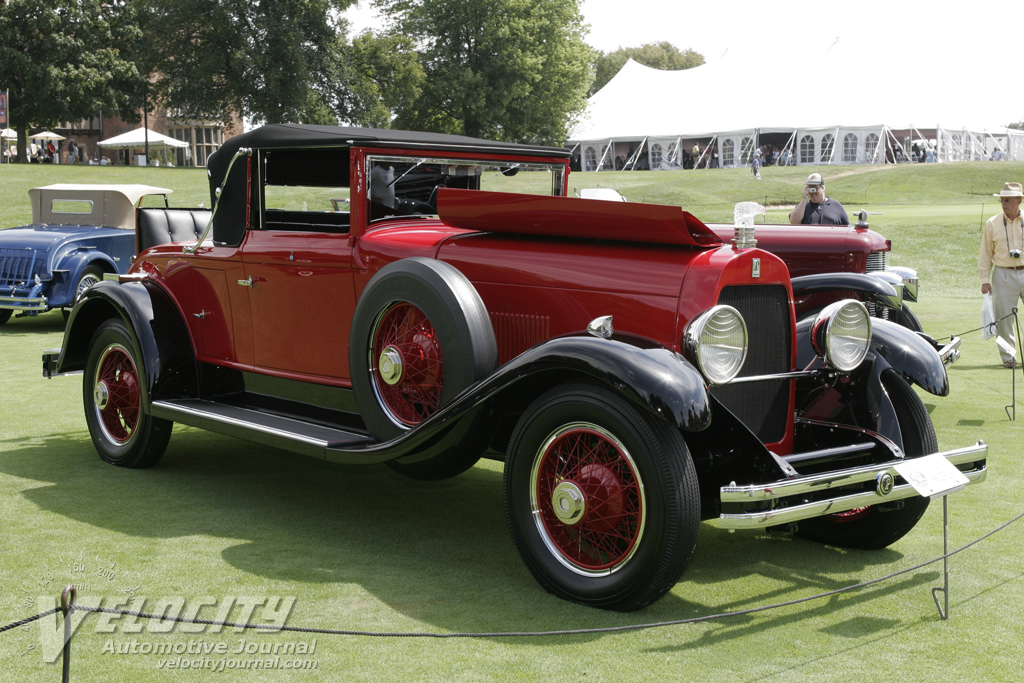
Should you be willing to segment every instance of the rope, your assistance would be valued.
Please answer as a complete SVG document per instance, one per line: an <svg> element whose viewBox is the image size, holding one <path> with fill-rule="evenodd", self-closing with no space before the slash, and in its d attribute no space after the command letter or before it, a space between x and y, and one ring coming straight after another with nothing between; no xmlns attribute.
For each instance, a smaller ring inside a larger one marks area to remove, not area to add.
<svg viewBox="0 0 1024 683"><path fill-rule="evenodd" d="M658 622L594 628L538 631L474 632L433 633L425 632L389 632L303 627L216 621L207 619L175 617L111 608L69 605L69 611L76 611L114 614L181 623L190 623L247 629L364 637L421 638L443 639L545 637L597 634L635 631L698 623L764 612L822 599L875 585L945 560L966 550L1009 527L1024 517L1023 511L1015 517L978 538L955 550L935 558L881 577L814 595L758 607L682 619ZM30 618L21 620L0 628L0 633L62 610L56 608Z"/></svg>

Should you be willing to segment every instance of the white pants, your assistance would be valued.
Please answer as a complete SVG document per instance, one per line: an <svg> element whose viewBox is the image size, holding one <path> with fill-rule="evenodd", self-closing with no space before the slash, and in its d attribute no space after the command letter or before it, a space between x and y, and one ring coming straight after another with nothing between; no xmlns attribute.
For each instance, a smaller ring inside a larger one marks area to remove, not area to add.
<svg viewBox="0 0 1024 683"><path fill-rule="evenodd" d="M991 279L994 315L997 321L997 335L1016 348L1015 332L1014 327L1015 321L1013 317L1003 318L1009 315L1018 302L1024 298L1024 269L1017 270L1006 268L994 267ZM1013 358L1000 348L999 353L1004 362ZM1024 307L1018 307L1018 316L1024 317Z"/></svg>

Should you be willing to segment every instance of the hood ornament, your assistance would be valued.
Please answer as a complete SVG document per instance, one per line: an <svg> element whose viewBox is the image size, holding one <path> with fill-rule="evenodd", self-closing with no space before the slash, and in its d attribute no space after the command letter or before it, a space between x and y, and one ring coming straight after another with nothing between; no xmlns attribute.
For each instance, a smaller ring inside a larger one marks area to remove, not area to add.
<svg viewBox="0 0 1024 683"><path fill-rule="evenodd" d="M735 249L755 248L757 242L755 236L754 219L756 215L765 215L765 207L755 202L740 202L734 205L734 238L732 242Z"/></svg>

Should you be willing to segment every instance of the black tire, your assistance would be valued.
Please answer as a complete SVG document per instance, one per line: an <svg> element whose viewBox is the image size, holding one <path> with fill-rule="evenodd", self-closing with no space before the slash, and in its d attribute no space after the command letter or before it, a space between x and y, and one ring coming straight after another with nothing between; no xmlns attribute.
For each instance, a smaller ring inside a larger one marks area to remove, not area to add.
<svg viewBox="0 0 1024 683"><path fill-rule="evenodd" d="M849 548L875 550L887 547L907 534L917 523L928 508L930 499L919 496L901 500L902 505L894 509L884 509L878 506L872 506L848 512L805 520L799 523L797 535L806 539L831 545ZM937 439L929 414L920 398L909 384L890 369L882 375L883 386L895 408L904 443L904 452L910 456L927 455L938 451Z"/></svg>
<svg viewBox="0 0 1024 683"><path fill-rule="evenodd" d="M533 402L522 416L511 437L504 470L504 496L507 519L521 557L539 583L555 595L580 604L620 611L640 609L658 599L673 587L694 555L700 519L700 498L695 469L679 430L641 411L613 391L588 384L568 384L551 389Z"/></svg>
<svg viewBox="0 0 1024 683"><path fill-rule="evenodd" d="M94 334L90 343L83 381L83 398L87 423L94 446L103 460L120 467L139 468L150 467L158 462L168 445L173 425L171 421L152 417L145 412L143 396L145 389L144 368L125 324L119 319L111 319L100 325Z"/></svg>
<svg viewBox="0 0 1024 683"><path fill-rule="evenodd" d="M435 259L411 258L391 263L376 274L361 295L354 314L349 353L353 390L365 423L374 436L383 441L394 439L422 422L472 384L492 373L497 364L497 346L487 310L472 284L456 268ZM453 476L471 467L479 458L486 444L465 444L455 452L447 451L425 459L404 459L387 463L395 470L413 478L436 479Z"/></svg>
<svg viewBox="0 0 1024 683"><path fill-rule="evenodd" d="M83 271L76 285L73 299L69 305L61 309L62 315L65 322L69 319L71 310L84 296L85 291L90 287L103 280L103 272L98 266L88 266Z"/></svg>
<svg viewBox="0 0 1024 683"><path fill-rule="evenodd" d="M923 332L923 327L920 321L910 308L904 305L900 311L890 311L890 320L905 327L910 330L916 332Z"/></svg>
<svg viewBox="0 0 1024 683"><path fill-rule="evenodd" d="M0 309L0 325L5 324L10 318L13 312L11 309Z"/></svg>

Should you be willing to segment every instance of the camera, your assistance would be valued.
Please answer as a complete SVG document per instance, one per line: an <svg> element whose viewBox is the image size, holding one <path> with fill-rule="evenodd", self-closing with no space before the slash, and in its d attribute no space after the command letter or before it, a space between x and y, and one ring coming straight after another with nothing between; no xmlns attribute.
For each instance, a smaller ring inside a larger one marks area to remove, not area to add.
<svg viewBox="0 0 1024 683"><path fill-rule="evenodd" d="M808 187L807 190L808 194L816 194L819 188L815 187Z"/></svg>
<svg viewBox="0 0 1024 683"><path fill-rule="evenodd" d="M1017 259L1021 258L1022 254L1022 250L1018 249L1011 249L1009 253L1012 258Z"/></svg>

